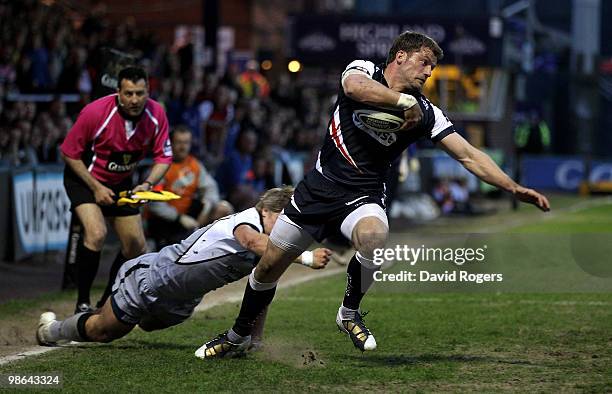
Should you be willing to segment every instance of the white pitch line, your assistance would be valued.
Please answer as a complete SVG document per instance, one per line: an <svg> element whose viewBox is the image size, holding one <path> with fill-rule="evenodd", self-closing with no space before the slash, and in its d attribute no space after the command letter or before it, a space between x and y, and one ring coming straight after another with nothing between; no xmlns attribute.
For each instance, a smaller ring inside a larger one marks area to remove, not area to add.
<svg viewBox="0 0 612 394"><path fill-rule="evenodd" d="M55 350L60 349L60 347L49 347L35 346L37 347L32 347L18 353L0 357L0 365L7 364L11 362L21 360L31 356L35 356Z"/></svg>

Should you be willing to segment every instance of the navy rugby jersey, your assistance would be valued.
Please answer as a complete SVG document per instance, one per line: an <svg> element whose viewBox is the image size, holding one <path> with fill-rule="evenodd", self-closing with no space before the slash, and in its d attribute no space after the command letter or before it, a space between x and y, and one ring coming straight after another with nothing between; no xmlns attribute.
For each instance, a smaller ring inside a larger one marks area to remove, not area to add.
<svg viewBox="0 0 612 394"><path fill-rule="evenodd" d="M379 132L372 129L358 119L353 112L361 110L373 110L390 113L403 119L403 111L383 109L353 100L347 96L341 85L317 163L315 168L329 179L350 189L369 190L381 190L391 163L411 144L422 138L428 138L436 143L455 131L453 125L439 108L422 95L416 97L423 113L421 123L412 129L395 132ZM358 73L369 77L388 87L383 74L384 65L376 65L370 61L356 60L347 66L342 75L342 79L351 74Z"/></svg>

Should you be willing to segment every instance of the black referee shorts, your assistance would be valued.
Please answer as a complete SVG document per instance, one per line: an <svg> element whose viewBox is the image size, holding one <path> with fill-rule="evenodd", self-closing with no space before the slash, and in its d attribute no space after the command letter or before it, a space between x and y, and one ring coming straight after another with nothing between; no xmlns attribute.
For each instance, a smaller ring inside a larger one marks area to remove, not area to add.
<svg viewBox="0 0 612 394"><path fill-rule="evenodd" d="M341 224L348 215L360 206L367 204L377 204L385 211L385 203L383 190L378 191L352 190L339 185L325 177L316 170L311 170L295 189L292 201L284 209L284 214L292 221L301 227L319 242L331 236L342 237L341 230Z"/></svg>
<svg viewBox="0 0 612 394"><path fill-rule="evenodd" d="M81 180L73 171L66 167L64 171L64 186L71 203L71 211L74 212L74 208L85 203L96 203L94 194L84 181ZM128 205L118 206L114 204L110 205L99 205L105 217L111 217L130 216L140 214L140 209L132 207ZM118 195L120 191L130 190L133 186L130 176L120 183L115 185L103 184L112 190Z"/></svg>

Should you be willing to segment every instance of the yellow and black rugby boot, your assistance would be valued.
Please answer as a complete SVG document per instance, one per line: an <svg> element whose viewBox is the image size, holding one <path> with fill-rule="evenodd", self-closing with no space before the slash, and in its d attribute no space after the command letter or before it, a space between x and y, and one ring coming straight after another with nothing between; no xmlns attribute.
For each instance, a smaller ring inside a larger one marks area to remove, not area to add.
<svg viewBox="0 0 612 394"><path fill-rule="evenodd" d="M230 358L243 356L250 345L250 336L244 341L240 343L235 343L230 341L227 336L227 332L224 332L202 346L195 351L195 356L202 359L222 358L226 357Z"/></svg>
<svg viewBox="0 0 612 394"><path fill-rule="evenodd" d="M339 330L349 335L355 347L363 352L368 351L375 350L377 346L376 340L371 332L365 325L365 324L362 318L368 313L361 314L359 311L355 311L352 317L343 316L340 308L337 313L336 322Z"/></svg>

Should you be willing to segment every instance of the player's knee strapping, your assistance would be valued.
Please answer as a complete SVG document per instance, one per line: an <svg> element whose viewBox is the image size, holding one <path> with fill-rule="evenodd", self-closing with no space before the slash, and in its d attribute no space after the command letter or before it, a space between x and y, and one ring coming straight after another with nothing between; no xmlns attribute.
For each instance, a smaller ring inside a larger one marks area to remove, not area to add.
<svg viewBox="0 0 612 394"><path fill-rule="evenodd" d="M269 239L274 245L283 250L289 252L293 251L299 254L308 248L312 244L313 240L311 236L287 217L283 214L281 214L276 222L270 235Z"/></svg>

